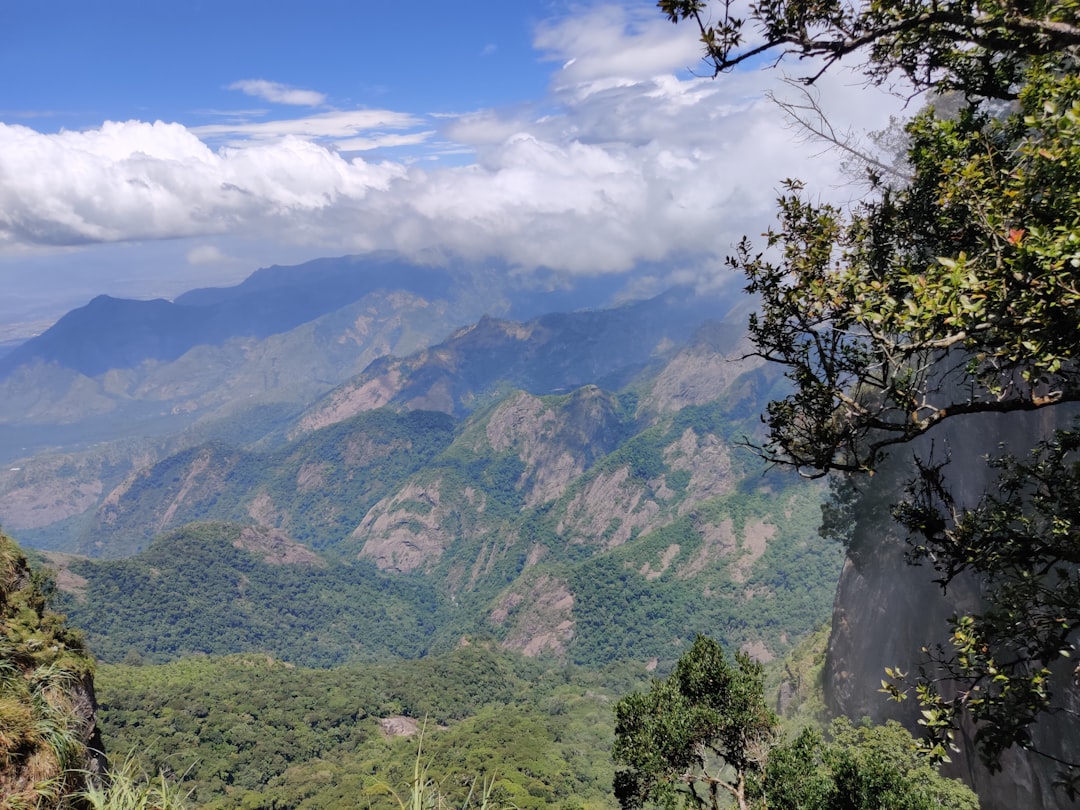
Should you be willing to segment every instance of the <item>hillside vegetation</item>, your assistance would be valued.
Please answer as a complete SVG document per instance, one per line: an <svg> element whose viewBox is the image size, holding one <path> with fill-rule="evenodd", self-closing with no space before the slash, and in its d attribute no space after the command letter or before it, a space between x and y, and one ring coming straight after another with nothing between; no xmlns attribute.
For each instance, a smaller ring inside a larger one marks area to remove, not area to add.
<svg viewBox="0 0 1080 810"><path fill-rule="evenodd" d="M646 672L638 665L599 672L545 665L479 645L469 645L431 659L315 670L283 664L263 655L189 659L164 666L103 666L98 676L102 722L111 751L138 751L145 767L183 777L182 786L194 788L192 805L209 808L395 808L397 803L386 787L400 790L409 780L420 730L424 732L424 760L445 799L460 807L475 779L493 781L495 802L523 807L613 807L609 755L613 724L611 706L621 693L643 682Z"/></svg>
<svg viewBox="0 0 1080 810"><path fill-rule="evenodd" d="M828 617L843 550L818 534L822 490L795 477L768 470L738 446L759 430L760 403L786 386L744 352L742 318L705 322L714 304L681 291L614 309L544 316L524 323L486 317L439 343L402 356L386 355L304 408L296 400L260 401L168 439L109 444L34 460L3 474L0 508L13 507L58 583L54 604L87 633L87 645L102 662L98 682L106 742L119 762L134 751L142 769L180 780L195 806L238 808L398 807L394 792L409 785L422 735L424 767L443 801L461 807L478 787L494 806L611 808L613 703L671 667L702 632L765 662L781 660ZM788 668L783 700L816 715L819 702ZM190 364L226 348L196 347L173 362ZM192 414L211 412L207 401L193 399Z"/></svg>
<svg viewBox="0 0 1080 810"><path fill-rule="evenodd" d="M547 399L514 394L456 427L453 442L442 415L371 413L309 434L276 454L281 464L212 465L193 451L153 468L109 508L109 516L177 514L205 521L166 532L133 557L110 561L52 555L64 573L61 607L83 627L97 655L116 663L130 653L156 663L187 654L262 651L292 663L320 666L451 649L463 635L493 638L505 647L535 655L548 653L591 666L614 660L674 660L697 632L707 632L765 658L779 655L827 617L842 551L817 535L820 493L791 476L763 475L728 449L744 423L723 402L690 407L642 423L627 406L637 398L587 389ZM294 483L306 477L324 483L305 492ZM252 520L252 504L265 505L260 515L271 527ZM216 458L241 457L221 450ZM102 542L111 537L103 520Z"/></svg>
<svg viewBox="0 0 1080 810"><path fill-rule="evenodd" d="M32 570L20 548L8 537L0 532L0 797L5 808L31 807L46 810L65 806L65 799L100 774L104 761L94 710L93 674L94 662L86 650L81 635L65 623L63 617L46 608L52 584L40 571Z"/></svg>
<svg viewBox="0 0 1080 810"><path fill-rule="evenodd" d="M88 630L91 646L103 660L160 663L193 653L263 652L296 665L324 666L450 651L462 637L490 639L504 648L594 666L613 661L674 661L698 632L767 660L782 655L828 616L842 551L818 535L820 490L793 476L768 472L738 445L759 429L759 403L783 385L742 354L740 327L730 321L705 324L685 344L670 344L617 391L591 383L544 396L507 386L507 379L545 378L545 387L595 373L597 358L641 316L657 336L664 333L662 313L684 312L682 299L670 296L610 313L540 319L525 326L487 320L401 362L390 358L277 431L294 438L245 444L217 441L182 450L130 473L91 512L61 527L69 545L105 560L52 553L49 562L60 569L61 608ZM565 342L600 327L605 334L577 359L566 359ZM385 383L382 408L351 395L377 378ZM449 377L458 385L442 412L418 409L439 399ZM622 367L643 355L640 347L603 367ZM305 428L316 413L322 428Z"/></svg>

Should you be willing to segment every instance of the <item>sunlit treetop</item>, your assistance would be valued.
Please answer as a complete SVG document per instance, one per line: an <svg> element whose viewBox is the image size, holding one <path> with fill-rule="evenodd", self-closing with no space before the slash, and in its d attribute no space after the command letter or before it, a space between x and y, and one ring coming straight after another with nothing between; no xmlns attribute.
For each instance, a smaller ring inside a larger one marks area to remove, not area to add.
<svg viewBox="0 0 1080 810"><path fill-rule="evenodd" d="M941 2L934 0L877 0L854 4L830 0L762 0L750 4L747 15L741 18L733 0L659 0L658 5L672 22L693 21L700 29L706 62L718 74L756 57L814 59L803 80L810 84L837 62L858 52L867 77L879 84L902 72L916 90L934 87L986 98L1014 99L1026 65L1032 58L1047 57L1071 63L1080 52L1080 4L1073 0L1008 0Z"/></svg>

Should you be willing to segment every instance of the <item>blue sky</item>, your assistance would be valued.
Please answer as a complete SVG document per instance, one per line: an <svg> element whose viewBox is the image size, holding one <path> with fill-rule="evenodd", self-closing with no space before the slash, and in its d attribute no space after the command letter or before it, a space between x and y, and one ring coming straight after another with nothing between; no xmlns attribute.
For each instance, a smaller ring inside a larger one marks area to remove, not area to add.
<svg viewBox="0 0 1080 810"><path fill-rule="evenodd" d="M181 121L191 126L276 107L264 97L255 103L233 84L246 78L280 82L325 96L321 107L343 109L386 106L441 114L517 102L543 94L550 66L531 47L536 24L569 11L564 3L519 1L511 3L429 1L410 3L357 0L310 0L304 3L267 0L166 1L162 0L15 0L7 5L0 41L0 69L19 80L6 82L1 112L6 122L21 122L47 131L98 126L104 119Z"/></svg>
<svg viewBox="0 0 1080 810"><path fill-rule="evenodd" d="M699 52L693 29L667 24L652 2L418 0L414 2L201 0L11 0L0 33L0 261L0 336L30 332L98 292L141 297L174 295L192 286L233 283L260 266L380 249L506 262L524 274L541 265L569 275L626 272L643 261L667 268L665 280L715 277L723 255L741 234L765 230L780 180L798 175L827 197L845 200L854 193L839 171L841 157L801 138L765 95L793 93L777 71L751 70L714 80L693 75ZM901 106L897 99L865 87L857 75L837 71L821 83L820 98L836 127L856 133L882 127Z"/></svg>

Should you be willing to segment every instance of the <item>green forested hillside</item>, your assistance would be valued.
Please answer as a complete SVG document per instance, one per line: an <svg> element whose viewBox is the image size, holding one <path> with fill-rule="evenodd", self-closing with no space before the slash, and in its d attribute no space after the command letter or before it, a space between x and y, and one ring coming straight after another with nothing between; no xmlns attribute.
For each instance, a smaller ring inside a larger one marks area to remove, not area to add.
<svg viewBox="0 0 1080 810"><path fill-rule="evenodd" d="M279 658L310 666L328 666L346 661L384 659L391 656L413 658L425 654L438 619L439 596L419 581L387 577L367 562L331 566L310 551L271 532L233 524L193 524L162 536L145 552L123 560L95 561L78 558L64 560L64 578L75 590L57 596L57 604L78 626L87 628L88 642L94 654L104 661L119 661L129 656L157 663L196 653L223 655L240 652L267 652Z"/></svg>
<svg viewBox="0 0 1080 810"><path fill-rule="evenodd" d="M471 790L474 807L485 788L493 807L614 809L612 747L619 701L656 683L668 670L629 665L589 669L541 662L481 645L464 645L449 653L420 660L314 670L290 666L264 656L195 657L163 666L106 665L99 668L98 687L105 740L118 757L134 750L145 769L170 775L191 794L190 807L232 810L239 808L301 808L308 810L364 807L401 810L395 792L413 809L407 798L416 765L445 806L464 807ZM828 633L827 626L811 636L788 658L769 667L763 699L785 718L772 744L779 764L773 796L824 793L823 774L836 783L834 803L815 806L877 807L876 799L899 786L933 788L950 799L941 804L906 795L903 807L974 807L974 797L957 783L942 781L899 727L835 726L824 736L821 669ZM804 756L808 738L830 753Z"/></svg>
<svg viewBox="0 0 1080 810"><path fill-rule="evenodd" d="M105 742L117 755L136 750L145 767L182 776L197 806L215 808L396 808L386 786L401 790L411 773L419 738L387 732L424 730L424 759L444 795L459 805L474 778L495 780L497 800L521 807L610 807L612 701L646 680L642 666L593 671L544 665L473 644L434 659L378 665L355 665L320 671L295 667L262 656L196 657L163 666L102 666L97 678Z"/></svg>
<svg viewBox="0 0 1080 810"><path fill-rule="evenodd" d="M614 394L592 386L545 398L514 391L460 423L438 413L374 411L314 431L269 454L213 446L187 451L145 470L106 503L96 530L104 546L147 543L145 552L112 562L53 556L64 571L62 608L89 633L90 645L103 660L117 663L129 655L160 663L190 653L263 652L296 665L319 666L451 650L461 637L488 638L531 655L547 653L591 667L615 660L676 660L697 633L710 633L731 647L747 647L763 658L779 656L828 616L842 550L818 535L820 490L791 475L765 474L758 460L735 446L757 423L748 404L773 383L754 369L732 378L706 402L650 413L645 404L657 398L648 384ZM146 541L151 526L201 519Z"/></svg>
<svg viewBox="0 0 1080 810"><path fill-rule="evenodd" d="M697 514L689 515L609 553L574 567L572 575L573 591L580 596L579 621L569 654L579 663L654 657L669 661L677 657L697 633L709 632L734 647L750 644L764 658L789 650L792 644L826 620L842 555L813 536L819 503L814 491L788 491L779 499L775 493L737 494L705 504ZM758 559L733 565L705 544L694 525L715 514L732 521L735 533L743 534L748 527L765 527L780 507L791 516L768 541ZM665 561L671 569L656 577L656 560ZM678 574L697 565L704 566L690 577Z"/></svg>
<svg viewBox="0 0 1080 810"><path fill-rule="evenodd" d="M217 441L183 451L127 477L83 526L81 547L106 559L51 553L60 589L56 605L87 632L89 647L103 661L98 686L107 743L118 757L137 750L145 768L189 775L197 806L228 808L396 807L392 793L412 772L418 738L396 735L426 724L424 756L443 796L460 807L475 779L486 780L499 804L521 807L610 807L612 703L673 664L700 632L766 661L780 659L828 616L843 551L818 535L821 490L795 477L767 471L737 445L759 428L758 403L782 382L732 351L733 332L721 327L704 331L618 391L591 384L541 396L496 385L463 418L429 411L376 409L301 431L275 449ZM424 387L423 372L408 384Z"/></svg>
<svg viewBox="0 0 1080 810"><path fill-rule="evenodd" d="M419 575L381 573L370 561L329 562L266 530L232 524L194 524L158 538L145 553L121 560L95 561L78 558L63 560L68 591L57 596L57 606L86 631L92 651L104 661L118 662L130 657L158 663L193 653L263 652L296 664L314 666L424 655L426 651L451 648L462 635L488 636L511 644L520 619L543 623L543 614L528 615L529 604L509 598L539 581L565 584L574 601L567 619L574 624L562 652L578 664L596 666L612 660L674 660L696 632L708 631L734 646L759 642L766 654L784 651L826 617L841 552L826 547L813 531L818 499L811 491L788 491L782 499L766 495L735 495L711 502L701 511L607 552L572 560L573 549L503 585L497 582L456 602ZM722 555L712 560L693 524L717 513L732 521L735 537L748 526L764 527L779 506L790 516L754 560L752 549L733 570ZM500 603L509 605L501 622L491 616Z"/></svg>

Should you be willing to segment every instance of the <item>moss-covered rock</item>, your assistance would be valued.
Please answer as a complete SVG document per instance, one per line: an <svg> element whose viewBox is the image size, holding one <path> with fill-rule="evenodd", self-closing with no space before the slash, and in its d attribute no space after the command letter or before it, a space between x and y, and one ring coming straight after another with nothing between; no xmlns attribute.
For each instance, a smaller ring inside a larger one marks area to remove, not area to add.
<svg viewBox="0 0 1080 810"><path fill-rule="evenodd" d="M46 603L53 586L48 574L31 568L25 555L12 539L0 533L0 798L0 807L47 809L73 807L71 796L85 787L86 781L103 772L105 761L97 725L93 681L93 660L85 648L81 635L67 626L64 617L49 610Z"/></svg>

